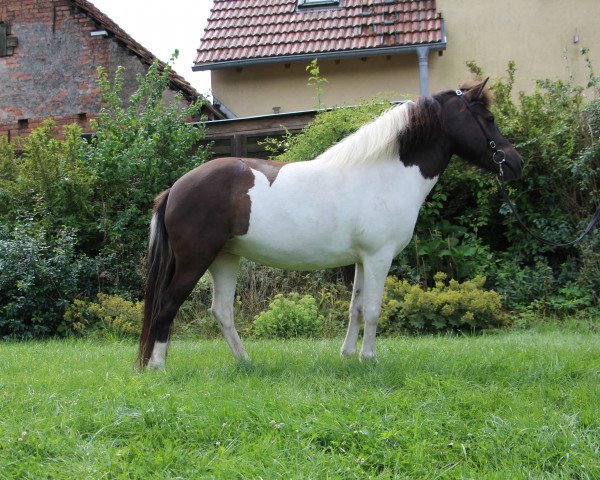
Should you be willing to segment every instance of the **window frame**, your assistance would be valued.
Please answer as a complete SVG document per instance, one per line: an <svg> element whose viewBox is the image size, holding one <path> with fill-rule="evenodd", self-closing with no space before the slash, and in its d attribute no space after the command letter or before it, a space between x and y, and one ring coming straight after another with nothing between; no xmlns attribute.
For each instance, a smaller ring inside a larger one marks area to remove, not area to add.
<svg viewBox="0 0 600 480"><path fill-rule="evenodd" d="M325 7L339 7L341 3L341 0L298 0L298 9L305 9Z"/></svg>

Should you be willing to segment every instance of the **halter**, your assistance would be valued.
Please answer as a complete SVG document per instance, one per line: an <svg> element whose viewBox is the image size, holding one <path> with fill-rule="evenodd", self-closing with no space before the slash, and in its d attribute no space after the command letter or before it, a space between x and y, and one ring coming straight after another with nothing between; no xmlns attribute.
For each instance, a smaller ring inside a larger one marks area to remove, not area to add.
<svg viewBox="0 0 600 480"><path fill-rule="evenodd" d="M456 95L461 98L464 103L466 107L472 115L482 132L493 154L492 157L493 161L498 165L499 172L499 176L504 177L502 165L506 160L506 156L503 150L498 148L495 141L490 139L487 134L481 122L478 117L472 109L470 103L463 97L463 93L460 89L456 91Z"/></svg>

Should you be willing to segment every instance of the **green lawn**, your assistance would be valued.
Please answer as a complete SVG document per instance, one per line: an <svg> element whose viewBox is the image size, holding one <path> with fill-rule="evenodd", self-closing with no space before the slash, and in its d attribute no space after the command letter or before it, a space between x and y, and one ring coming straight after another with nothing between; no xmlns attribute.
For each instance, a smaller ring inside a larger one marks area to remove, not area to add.
<svg viewBox="0 0 600 480"><path fill-rule="evenodd" d="M295 478L528 479L600 479L600 335L553 331L504 333L477 337L438 337L379 339L377 365L338 359L340 340L300 341L245 341L254 364L236 366L224 341L173 341L166 372L138 372L133 368L136 346L132 343L101 343L89 340L0 344L0 478L62 479L117 478Z"/></svg>

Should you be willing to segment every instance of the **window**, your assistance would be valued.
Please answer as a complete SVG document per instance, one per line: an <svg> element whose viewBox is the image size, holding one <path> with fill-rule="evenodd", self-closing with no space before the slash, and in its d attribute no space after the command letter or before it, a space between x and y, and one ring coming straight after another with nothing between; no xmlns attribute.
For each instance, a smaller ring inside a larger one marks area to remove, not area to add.
<svg viewBox="0 0 600 480"><path fill-rule="evenodd" d="M8 29L6 24L2 23L0 23L0 56L6 56L7 54L7 31Z"/></svg>
<svg viewBox="0 0 600 480"><path fill-rule="evenodd" d="M16 37L12 36L11 37L10 26L7 22L0 22L0 57L3 56L11 55L14 53L14 49L18 43Z"/></svg>
<svg viewBox="0 0 600 480"><path fill-rule="evenodd" d="M340 0L298 0L298 7L301 8L319 7L328 6L337 6L340 4Z"/></svg>

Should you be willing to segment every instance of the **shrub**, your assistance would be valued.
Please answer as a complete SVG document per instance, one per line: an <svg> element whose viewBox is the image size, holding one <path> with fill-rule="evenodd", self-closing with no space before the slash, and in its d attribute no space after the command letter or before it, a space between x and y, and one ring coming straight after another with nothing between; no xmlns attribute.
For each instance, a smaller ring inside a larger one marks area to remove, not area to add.
<svg viewBox="0 0 600 480"><path fill-rule="evenodd" d="M92 186L95 174L85 160L84 141L81 137L81 129L76 125L67 126L63 130L64 140L57 139L55 121L47 120L28 137L21 140L22 153L17 157L13 145L0 142L0 217L10 226L24 219L38 223L38 227L52 234L66 227L77 231L78 244L89 244L94 237L98 237L97 226L92 213Z"/></svg>
<svg viewBox="0 0 600 480"><path fill-rule="evenodd" d="M10 232L5 228L0 229L0 338L11 338L24 339L57 335L65 335L69 330L63 319L64 308L78 295L88 295L97 289L98 266L96 261L75 252L76 241L73 231L66 229L51 235L42 230L33 230L32 224L26 226L19 224Z"/></svg>
<svg viewBox="0 0 600 480"><path fill-rule="evenodd" d="M143 309L143 302L129 301L117 295L108 295L100 293L97 297L98 302L85 301L77 299L66 309L64 316L65 322L74 333L85 335L93 333L97 335L120 338L138 335L141 328L141 321Z"/></svg>
<svg viewBox="0 0 600 480"><path fill-rule="evenodd" d="M314 337L319 334L322 326L323 318L319 313L318 305L314 297L310 295L306 295L302 297L296 293L292 293L286 296L280 294L276 295L273 301L269 304L269 308L255 317L254 323L252 331L255 336L263 338L282 338L305 337Z"/></svg>
<svg viewBox="0 0 600 480"><path fill-rule="evenodd" d="M404 331L421 332L434 332L446 330L479 329L502 325L503 313L501 307L501 297L496 292L482 290L486 278L480 277L460 283L454 279L446 283L447 275L439 272L435 276L435 286L431 288L423 288L392 276L387 279L384 292L380 325L380 331L388 333Z"/></svg>

